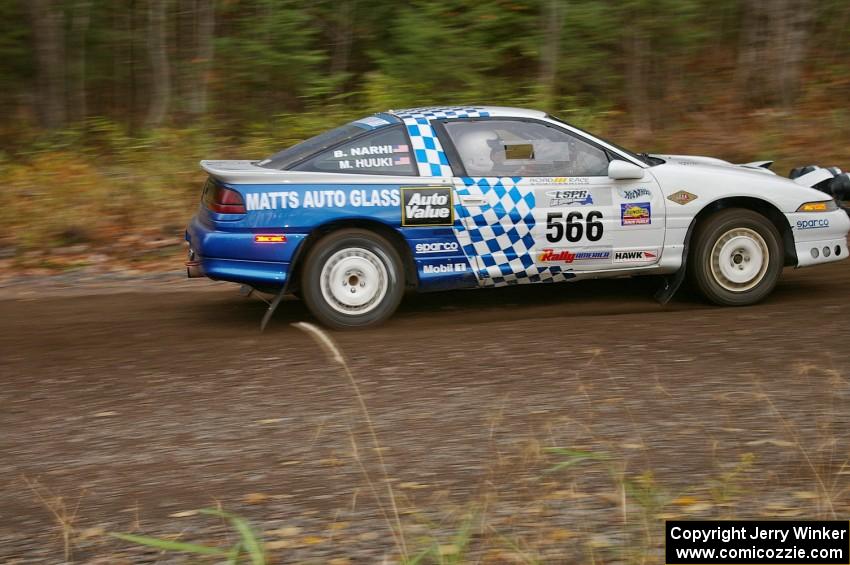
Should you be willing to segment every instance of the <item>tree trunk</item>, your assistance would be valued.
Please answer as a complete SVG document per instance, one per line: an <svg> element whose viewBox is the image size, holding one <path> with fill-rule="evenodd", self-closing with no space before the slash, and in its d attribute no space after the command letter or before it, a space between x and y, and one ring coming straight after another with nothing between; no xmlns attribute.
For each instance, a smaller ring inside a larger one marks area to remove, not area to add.
<svg viewBox="0 0 850 565"><path fill-rule="evenodd" d="M165 25L166 0L149 0L148 9L148 51L151 67L151 93L147 116L145 122L145 127L155 127L161 125L166 116L170 100L171 86L166 40Z"/></svg>
<svg viewBox="0 0 850 565"><path fill-rule="evenodd" d="M31 17L37 66L36 110L42 126L52 130L65 127L67 117L66 112L64 60L65 55L64 42L64 14L61 6L57 6L53 0L29 0L28 5Z"/></svg>
<svg viewBox="0 0 850 565"><path fill-rule="evenodd" d="M628 104L636 137L643 139L647 138L652 132L649 110L649 99L647 75L649 71L649 43L639 25L634 25L633 30L627 40L629 44L627 49L626 64L626 86L628 93Z"/></svg>
<svg viewBox="0 0 850 565"><path fill-rule="evenodd" d="M139 105L137 101L137 92L138 84L136 59L137 55L137 25L138 17L136 0L129 0L129 7L127 11L127 26L128 48L126 52L127 56L128 78L126 86L127 114L127 120L129 132L131 136L135 135L137 126L137 109Z"/></svg>
<svg viewBox="0 0 850 565"><path fill-rule="evenodd" d="M563 26L563 10L562 0L549 0L543 9L544 33L540 64L538 81L541 92L544 109L551 110L557 94L556 90L558 65L559 60L561 31Z"/></svg>
<svg viewBox="0 0 850 565"><path fill-rule="evenodd" d="M343 0L338 8L338 13L337 24L334 29L336 38L334 45L331 62L330 71L332 76L346 73L348 69L350 55L353 39L353 32L354 16L356 0Z"/></svg>
<svg viewBox="0 0 850 565"><path fill-rule="evenodd" d="M775 23L776 29L773 50L777 55L777 86L779 93L779 101L785 109L789 109L796 100L799 93L804 61L814 9L808 0L786 0L783 4L778 19Z"/></svg>
<svg viewBox="0 0 850 565"><path fill-rule="evenodd" d="M742 33L737 62L736 82L741 98L750 106L780 104L787 109L792 105L798 95L814 8L809 0L774 0L768 3L757 0L748 0L744 5Z"/></svg>
<svg viewBox="0 0 850 565"><path fill-rule="evenodd" d="M201 117L206 113L208 104L208 89L211 66L214 54L214 45L213 41L215 20L215 0L195 0L194 17L196 24L194 36L194 54L192 62L194 83L189 93L188 104L189 113L196 118Z"/></svg>
<svg viewBox="0 0 850 565"><path fill-rule="evenodd" d="M756 0L747 0L743 3L738 51L735 73L735 83L738 94L738 99L744 101L746 106L754 105L761 94L754 89L759 85L752 84L759 63L758 55L761 50L760 44L764 39L766 32L764 22L767 18L759 9L760 2Z"/></svg>
<svg viewBox="0 0 850 565"><path fill-rule="evenodd" d="M71 27L71 34L73 63L72 90L70 94L70 114L75 121L83 121L87 116L86 75L86 52L87 34L89 29L91 0L78 0L74 3Z"/></svg>

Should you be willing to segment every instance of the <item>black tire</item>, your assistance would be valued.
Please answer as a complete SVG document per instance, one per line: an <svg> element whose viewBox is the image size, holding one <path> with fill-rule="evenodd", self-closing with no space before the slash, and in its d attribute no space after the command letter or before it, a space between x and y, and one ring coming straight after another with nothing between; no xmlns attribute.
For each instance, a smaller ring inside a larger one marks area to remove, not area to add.
<svg viewBox="0 0 850 565"><path fill-rule="evenodd" d="M736 208L729 208L713 214L698 226L694 234L688 265L688 273L692 283L707 299L716 304L731 306L741 306L753 304L762 300L772 292L778 281L784 265L784 258L781 235L775 225L766 217L752 210Z"/></svg>
<svg viewBox="0 0 850 565"><path fill-rule="evenodd" d="M307 255L301 280L300 291L309 310L322 324L335 329L352 329L380 324L390 317L399 305L405 289L404 270L400 256L392 244L378 234L367 230L350 228L332 232L317 242ZM331 288L331 275L336 279L338 284ZM368 300L362 304L352 304L363 300Z"/></svg>

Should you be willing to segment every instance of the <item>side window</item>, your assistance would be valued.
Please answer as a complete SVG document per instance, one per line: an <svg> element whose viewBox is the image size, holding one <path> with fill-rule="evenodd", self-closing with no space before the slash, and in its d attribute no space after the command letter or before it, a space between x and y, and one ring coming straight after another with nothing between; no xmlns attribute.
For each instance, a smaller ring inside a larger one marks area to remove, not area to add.
<svg viewBox="0 0 850 565"><path fill-rule="evenodd" d="M470 121L460 120L444 123L468 176L607 176L608 158L605 151L573 135L542 123L514 120L492 120Z"/></svg>
<svg viewBox="0 0 850 565"><path fill-rule="evenodd" d="M320 172L415 176L417 171L406 136L400 125L380 129L321 153L296 166L292 170Z"/></svg>

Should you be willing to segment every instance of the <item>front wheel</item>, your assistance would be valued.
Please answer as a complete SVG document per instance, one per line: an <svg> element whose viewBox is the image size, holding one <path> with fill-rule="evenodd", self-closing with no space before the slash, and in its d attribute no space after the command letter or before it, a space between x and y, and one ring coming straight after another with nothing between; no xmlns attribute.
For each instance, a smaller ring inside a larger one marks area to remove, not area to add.
<svg viewBox="0 0 850 565"><path fill-rule="evenodd" d="M693 249L689 264L689 273L693 282L705 297L716 304L737 306L753 304L763 299L773 291L779 279L784 263L780 234L771 221L759 213L745 209L725 209L709 217L695 232Z"/></svg>
<svg viewBox="0 0 850 565"><path fill-rule="evenodd" d="M386 239L370 231L359 229L344 229L330 234L322 238L308 254L301 282L301 292L309 310L324 324L335 329L347 329L375 325L385 321L396 310L404 291L404 278L401 260L396 250Z"/></svg>

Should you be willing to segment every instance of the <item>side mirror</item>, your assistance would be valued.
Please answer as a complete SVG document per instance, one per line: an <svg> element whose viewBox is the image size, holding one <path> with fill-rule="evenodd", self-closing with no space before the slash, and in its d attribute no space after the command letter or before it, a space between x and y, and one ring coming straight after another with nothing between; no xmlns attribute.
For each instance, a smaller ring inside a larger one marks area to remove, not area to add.
<svg viewBox="0 0 850 565"><path fill-rule="evenodd" d="M608 173L609 178L617 180L634 179L640 179L644 177L644 170L640 167L632 163L621 160L613 160L609 164Z"/></svg>

